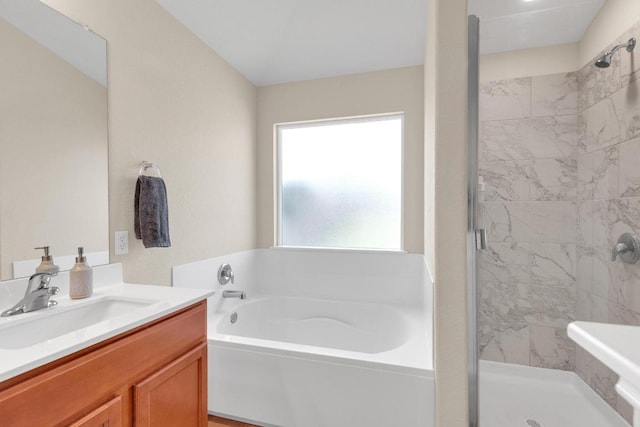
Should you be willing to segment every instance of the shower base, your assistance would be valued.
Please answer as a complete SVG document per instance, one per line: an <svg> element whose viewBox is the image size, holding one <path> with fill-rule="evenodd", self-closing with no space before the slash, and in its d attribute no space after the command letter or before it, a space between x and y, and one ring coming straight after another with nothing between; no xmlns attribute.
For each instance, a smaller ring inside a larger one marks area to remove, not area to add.
<svg viewBox="0 0 640 427"><path fill-rule="evenodd" d="M629 427L628 423L592 390L574 372L529 367L502 363L480 361L480 427Z"/></svg>

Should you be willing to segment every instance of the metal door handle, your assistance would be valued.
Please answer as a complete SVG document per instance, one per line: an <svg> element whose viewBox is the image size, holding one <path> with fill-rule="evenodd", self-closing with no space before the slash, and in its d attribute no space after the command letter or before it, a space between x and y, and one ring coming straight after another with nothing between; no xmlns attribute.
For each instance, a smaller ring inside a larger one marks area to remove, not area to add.
<svg viewBox="0 0 640 427"><path fill-rule="evenodd" d="M476 248L479 250L483 250L487 249L487 236L486 229L477 229L476 232Z"/></svg>

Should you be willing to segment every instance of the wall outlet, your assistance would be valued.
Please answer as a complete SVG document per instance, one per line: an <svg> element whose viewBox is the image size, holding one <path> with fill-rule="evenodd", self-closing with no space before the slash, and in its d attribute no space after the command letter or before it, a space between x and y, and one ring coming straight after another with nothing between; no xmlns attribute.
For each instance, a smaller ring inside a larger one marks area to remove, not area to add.
<svg viewBox="0 0 640 427"><path fill-rule="evenodd" d="M128 254L128 240L129 231L115 231L115 255L124 255Z"/></svg>

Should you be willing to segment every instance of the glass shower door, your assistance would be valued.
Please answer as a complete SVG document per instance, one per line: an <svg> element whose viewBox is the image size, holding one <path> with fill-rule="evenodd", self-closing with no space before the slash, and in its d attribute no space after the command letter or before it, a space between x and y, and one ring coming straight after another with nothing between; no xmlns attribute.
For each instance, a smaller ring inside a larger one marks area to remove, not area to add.
<svg viewBox="0 0 640 427"><path fill-rule="evenodd" d="M478 307L477 266L476 258L478 250L485 248L485 231L477 228L478 198L478 125L479 103L479 18L471 14L468 18L468 105L467 109L468 143L468 219L467 242L468 334L468 367L469 389L468 397L469 401L469 427L478 427L479 423L478 392L479 385L478 376L478 337L477 333Z"/></svg>

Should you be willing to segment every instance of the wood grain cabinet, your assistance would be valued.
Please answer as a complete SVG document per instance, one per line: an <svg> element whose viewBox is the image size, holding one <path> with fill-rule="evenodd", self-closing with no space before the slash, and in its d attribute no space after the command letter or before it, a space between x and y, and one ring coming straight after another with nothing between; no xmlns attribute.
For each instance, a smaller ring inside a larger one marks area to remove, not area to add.
<svg viewBox="0 0 640 427"><path fill-rule="evenodd" d="M98 408L77 421L71 423L69 427L120 427L122 423L122 400L121 396L117 396Z"/></svg>
<svg viewBox="0 0 640 427"><path fill-rule="evenodd" d="M206 412L206 400L202 400L202 396L206 394L206 364L207 351L206 342L134 386L134 404L135 426L143 427L206 426L207 420L202 421L202 414Z"/></svg>
<svg viewBox="0 0 640 427"><path fill-rule="evenodd" d="M4 427L51 426L94 427L169 426L192 427L207 427L207 389L206 302L203 301L190 307L13 378L0 383L0 424Z"/></svg>

